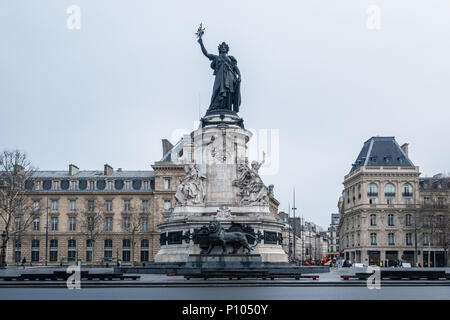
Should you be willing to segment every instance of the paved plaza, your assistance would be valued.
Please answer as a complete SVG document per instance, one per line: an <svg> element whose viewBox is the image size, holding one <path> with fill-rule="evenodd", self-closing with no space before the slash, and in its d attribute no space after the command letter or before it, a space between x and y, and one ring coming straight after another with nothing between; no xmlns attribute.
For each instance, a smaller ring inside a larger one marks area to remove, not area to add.
<svg viewBox="0 0 450 320"><path fill-rule="evenodd" d="M417 299L446 300L450 298L450 281L429 281L425 280L411 281L406 280L396 281L381 281L381 289L368 289L366 281L356 280L342 280L340 276L344 274L350 274L361 271L353 268L332 269L330 273L321 273L319 280L303 279L299 280L289 279L266 280L246 279L239 280L217 279L197 279L187 280L180 276L168 276L164 274L140 274L141 278L136 281L122 281L118 280L108 281L81 281L81 289L68 290L65 281L0 281L0 300L43 299L54 299L75 300L79 299L162 300L244 300L248 299L257 300L291 300L311 299L316 300L339 299L361 299L380 300ZM63 268L27 268L25 272L36 273L47 271L64 270ZM20 273L23 269L9 269L0 271L2 275L10 275ZM101 272L113 272L113 268L89 269L90 273Z"/></svg>

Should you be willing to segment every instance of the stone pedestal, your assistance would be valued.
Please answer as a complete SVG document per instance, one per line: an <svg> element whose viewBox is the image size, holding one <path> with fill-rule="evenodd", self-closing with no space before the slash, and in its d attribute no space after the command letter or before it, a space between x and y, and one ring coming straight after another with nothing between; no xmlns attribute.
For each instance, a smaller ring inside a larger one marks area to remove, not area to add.
<svg viewBox="0 0 450 320"><path fill-rule="evenodd" d="M228 255L212 254L208 255L200 254L190 254L187 261L185 268L217 269L229 270L232 269L242 269L262 267L263 263L260 254L248 254Z"/></svg>
<svg viewBox="0 0 450 320"><path fill-rule="evenodd" d="M186 183L186 187L195 190L204 190L203 201L187 201L183 203L177 203L171 216L158 226L161 231L161 247L155 258L156 263L177 262L191 263L196 259L211 259L200 257L200 246L188 237L214 219L220 222L226 228L233 222L253 228L255 232L270 235L255 246L252 255L224 256L214 256L222 250L218 247L214 249L212 259L240 259L242 263L257 256L263 262L287 262L287 256L278 240L273 241L273 235L277 236L282 233L283 224L277 221L276 217L270 213L268 201L242 201L242 190L234 182L240 177L243 164L250 171L247 160L247 144L251 137L251 133L243 127L243 122L234 112L215 112L206 116L202 120L200 128L191 133L194 145L194 160L196 169L192 173L194 184ZM258 178L257 168L250 173ZM200 182L202 187L197 187Z"/></svg>

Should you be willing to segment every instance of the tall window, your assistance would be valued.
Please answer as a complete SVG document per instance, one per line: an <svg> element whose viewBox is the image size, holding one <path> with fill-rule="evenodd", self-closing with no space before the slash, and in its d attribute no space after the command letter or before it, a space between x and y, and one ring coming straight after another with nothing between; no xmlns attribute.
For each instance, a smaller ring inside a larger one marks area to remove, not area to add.
<svg viewBox="0 0 450 320"><path fill-rule="evenodd" d="M406 245L412 245L412 233L406 233L406 237L405 239Z"/></svg>
<svg viewBox="0 0 450 320"><path fill-rule="evenodd" d="M149 188L149 182L148 181L144 181L143 184L144 190L148 190Z"/></svg>
<svg viewBox="0 0 450 320"><path fill-rule="evenodd" d="M21 219L20 217L16 217L14 220L14 230L16 231L20 231L21 229Z"/></svg>
<svg viewBox="0 0 450 320"><path fill-rule="evenodd" d="M33 241L32 239L31 250L31 261L34 262L38 262L39 260L39 247L40 243L39 240L34 239Z"/></svg>
<svg viewBox="0 0 450 320"><path fill-rule="evenodd" d="M391 245L395 245L394 233L389 233L388 236L388 244Z"/></svg>
<svg viewBox="0 0 450 320"><path fill-rule="evenodd" d="M371 214L370 217L370 225L372 226L376 226L376 214Z"/></svg>
<svg viewBox="0 0 450 320"><path fill-rule="evenodd" d="M113 190L113 181L109 181L107 182L108 184L108 190Z"/></svg>
<svg viewBox="0 0 450 320"><path fill-rule="evenodd" d="M408 183L407 183L403 185L403 191L402 195L405 197L411 197L413 194L413 190L412 186Z"/></svg>
<svg viewBox="0 0 450 320"><path fill-rule="evenodd" d="M124 200L124 211L130 211L131 209L131 207L130 200Z"/></svg>
<svg viewBox="0 0 450 320"><path fill-rule="evenodd" d="M125 188L126 190L130 190L130 181L125 181Z"/></svg>
<svg viewBox="0 0 450 320"><path fill-rule="evenodd" d="M167 191L168 190L171 188L171 180L169 178L165 178L164 181L164 187Z"/></svg>
<svg viewBox="0 0 450 320"><path fill-rule="evenodd" d="M149 201L147 200L142 200L142 210L143 212L147 212L149 209Z"/></svg>
<svg viewBox="0 0 450 320"><path fill-rule="evenodd" d="M38 191L40 190L41 186L40 180L39 182L38 180L35 184L35 190Z"/></svg>
<svg viewBox="0 0 450 320"><path fill-rule="evenodd" d="M106 200L106 211L112 211L112 200Z"/></svg>
<svg viewBox="0 0 450 320"><path fill-rule="evenodd" d="M87 239L89 240L86 240L86 260L87 262L91 262L93 259L93 241L91 239Z"/></svg>
<svg viewBox="0 0 450 320"><path fill-rule="evenodd" d="M432 245L431 238L430 234L428 233L423 233L423 245Z"/></svg>
<svg viewBox="0 0 450 320"><path fill-rule="evenodd" d="M94 225L94 217L92 216L88 216L87 219L87 225L88 231L93 231L95 226Z"/></svg>
<svg viewBox="0 0 450 320"><path fill-rule="evenodd" d="M149 240L145 239L141 240L141 256L140 258L141 262L145 262L148 261L149 257Z"/></svg>
<svg viewBox="0 0 450 320"><path fill-rule="evenodd" d="M57 231L58 229L58 217L52 217L51 220L51 230L53 231Z"/></svg>
<svg viewBox="0 0 450 320"><path fill-rule="evenodd" d="M144 217L142 218L141 219L141 231L145 231L144 232L148 231L148 218Z"/></svg>
<svg viewBox="0 0 450 320"><path fill-rule="evenodd" d="M53 184L53 190L59 190L59 181L54 181Z"/></svg>
<svg viewBox="0 0 450 320"><path fill-rule="evenodd" d="M35 218L33 221L33 231L39 231L40 227L40 218Z"/></svg>
<svg viewBox="0 0 450 320"><path fill-rule="evenodd" d="M125 239L123 240L122 253L122 260L126 262L130 261L130 241L129 239Z"/></svg>
<svg viewBox="0 0 450 320"><path fill-rule="evenodd" d="M73 190L77 190L77 182L76 181L72 181L71 184L71 189Z"/></svg>
<svg viewBox="0 0 450 320"><path fill-rule="evenodd" d="M111 217L106 217L105 220L105 230L108 231L112 231L113 227L113 218Z"/></svg>
<svg viewBox="0 0 450 320"><path fill-rule="evenodd" d="M376 233L371 233L370 237L371 241L371 245L377 245L377 240Z"/></svg>
<svg viewBox="0 0 450 320"><path fill-rule="evenodd" d="M89 190L94 190L95 189L95 185L94 181L89 181Z"/></svg>
<svg viewBox="0 0 450 320"><path fill-rule="evenodd" d="M55 262L58 260L58 240L54 239L53 239L51 240L50 241L50 261Z"/></svg>
<svg viewBox="0 0 450 320"><path fill-rule="evenodd" d="M52 200L52 205L51 203L52 209L52 211L57 211L58 209L58 200Z"/></svg>
<svg viewBox="0 0 450 320"><path fill-rule="evenodd" d="M76 218L74 217L69 217L69 231L75 231L76 229Z"/></svg>
<svg viewBox="0 0 450 320"><path fill-rule="evenodd" d="M75 261L76 257L76 240L73 239L69 239L68 242L68 261Z"/></svg>
<svg viewBox="0 0 450 320"><path fill-rule="evenodd" d="M405 219L405 225L407 226L411 226L412 224L412 215L410 214L406 214Z"/></svg>
<svg viewBox="0 0 450 320"><path fill-rule="evenodd" d="M106 239L104 242L104 257L107 258L112 258L112 240L110 239Z"/></svg>
<svg viewBox="0 0 450 320"><path fill-rule="evenodd" d="M124 230L128 231L130 228L130 218L131 217L127 216L123 218L123 226Z"/></svg>
<svg viewBox="0 0 450 320"><path fill-rule="evenodd" d="M93 212L95 208L94 205L94 200L88 200L88 211L92 212L92 210Z"/></svg>
<svg viewBox="0 0 450 320"><path fill-rule="evenodd" d="M76 200L70 200L70 211L75 211L76 209Z"/></svg>
<svg viewBox="0 0 450 320"><path fill-rule="evenodd" d="M385 197L395 197L395 186L393 184L389 183L385 186Z"/></svg>
<svg viewBox="0 0 450 320"><path fill-rule="evenodd" d="M388 225L390 226L394 226L394 216L393 214L389 214L388 217Z"/></svg>
<svg viewBox="0 0 450 320"><path fill-rule="evenodd" d="M14 260L17 264L18 263L21 261L21 243L20 241L16 241L14 244Z"/></svg>
<svg viewBox="0 0 450 320"><path fill-rule="evenodd" d="M376 184L374 183L370 183L368 188L368 192L367 193L368 197L377 197L378 195L378 188Z"/></svg>

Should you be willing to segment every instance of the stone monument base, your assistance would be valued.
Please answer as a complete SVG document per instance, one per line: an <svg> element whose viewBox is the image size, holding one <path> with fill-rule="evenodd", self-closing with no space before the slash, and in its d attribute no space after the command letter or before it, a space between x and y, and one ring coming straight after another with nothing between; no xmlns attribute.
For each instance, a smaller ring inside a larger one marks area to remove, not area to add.
<svg viewBox="0 0 450 320"><path fill-rule="evenodd" d="M197 268L206 269L210 268L227 270L234 269L247 269L259 267L263 267L261 255L257 254L215 254L211 255L197 254L192 254L188 256L188 260L184 267L187 268Z"/></svg>

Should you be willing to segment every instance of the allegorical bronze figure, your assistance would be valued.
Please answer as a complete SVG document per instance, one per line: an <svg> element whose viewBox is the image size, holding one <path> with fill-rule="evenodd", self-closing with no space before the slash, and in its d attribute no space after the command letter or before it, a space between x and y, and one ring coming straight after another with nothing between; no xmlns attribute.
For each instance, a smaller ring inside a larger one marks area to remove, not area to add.
<svg viewBox="0 0 450 320"><path fill-rule="evenodd" d="M232 56L228 56L229 47L224 41L218 46L219 55L216 55L208 53L204 46L202 39L204 33L204 29L201 23L196 34L203 54L211 61L211 67L214 71L215 78L211 100L207 113L212 111L221 110L226 110L238 112L241 101L240 89L241 75L237 65L237 60Z"/></svg>

